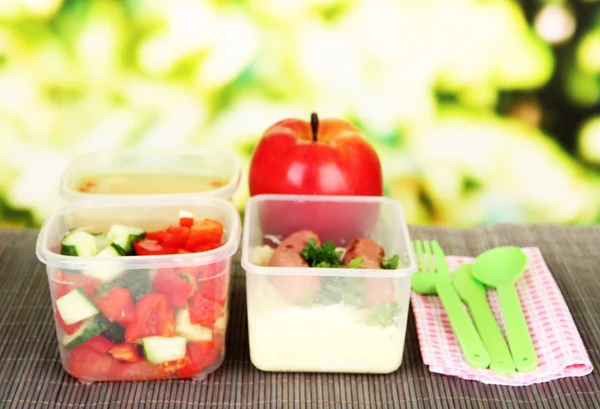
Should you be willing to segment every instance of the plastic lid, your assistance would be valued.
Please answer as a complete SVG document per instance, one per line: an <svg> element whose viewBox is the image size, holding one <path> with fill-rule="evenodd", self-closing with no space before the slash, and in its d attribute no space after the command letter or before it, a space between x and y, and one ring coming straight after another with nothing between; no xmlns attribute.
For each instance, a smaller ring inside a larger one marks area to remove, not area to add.
<svg viewBox="0 0 600 409"><path fill-rule="evenodd" d="M241 178L241 168L240 161L236 154L229 150L219 148L199 147L188 147L179 149L120 149L99 151L83 155L76 158L68 165L61 180L60 191L61 196L69 202L83 200L109 200L116 197L123 199L144 197L153 198L179 198L205 196L230 200L236 192L239 186ZM113 173L131 173L189 175L197 175L227 180L226 185L213 189L203 191L179 193L121 194L107 194L85 193L77 190L77 186L84 177Z"/></svg>

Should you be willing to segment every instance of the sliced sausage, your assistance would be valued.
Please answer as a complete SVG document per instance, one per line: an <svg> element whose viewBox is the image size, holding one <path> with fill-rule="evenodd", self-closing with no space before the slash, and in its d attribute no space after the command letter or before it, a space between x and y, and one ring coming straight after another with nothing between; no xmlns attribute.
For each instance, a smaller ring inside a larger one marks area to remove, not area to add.
<svg viewBox="0 0 600 409"><path fill-rule="evenodd" d="M272 275L270 280L284 299L293 304L298 304L304 302L309 296L322 292L322 284L319 276L289 275ZM302 258L301 254L310 239L315 238L318 246L320 241L316 233L309 230L301 230L290 235L282 242L278 246L270 259L269 266L274 267L309 267L307 262Z"/></svg>
<svg viewBox="0 0 600 409"><path fill-rule="evenodd" d="M364 269L382 269L381 263L385 254L383 248L372 239L364 238L358 238L349 244L343 260L343 265L348 265L353 258L360 257L364 258L360 266ZM388 302L392 303L396 301L395 296L395 292L392 280L389 278L366 277L364 283L365 287L364 298L366 307L370 307L382 302Z"/></svg>
<svg viewBox="0 0 600 409"><path fill-rule="evenodd" d="M382 269L381 265L384 255L384 251L382 247L373 240L368 238L358 238L351 242L348 246L342 262L343 265L347 266L350 262L352 260L357 257L362 257L363 261L361 265L363 269Z"/></svg>
<svg viewBox="0 0 600 409"><path fill-rule="evenodd" d="M274 267L308 267L308 263L302 258L301 254L310 239L312 238L316 239L318 246L320 242L317 234L309 230L301 230L289 236L279 244L272 256L269 263L269 266Z"/></svg>

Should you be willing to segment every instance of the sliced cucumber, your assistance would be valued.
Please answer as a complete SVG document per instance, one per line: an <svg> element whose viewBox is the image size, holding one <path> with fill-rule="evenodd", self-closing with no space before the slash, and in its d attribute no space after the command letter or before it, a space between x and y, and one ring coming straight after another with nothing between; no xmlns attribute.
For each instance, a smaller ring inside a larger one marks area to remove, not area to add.
<svg viewBox="0 0 600 409"><path fill-rule="evenodd" d="M73 256L88 257L95 256L97 252L96 240L92 234L79 230L71 230L61 241L61 255Z"/></svg>
<svg viewBox="0 0 600 409"><path fill-rule="evenodd" d="M141 229L134 227L127 226L116 224L111 226L106 236L109 242L114 243L118 245L125 250L126 254L131 254L133 251L133 242L145 236L145 232Z"/></svg>
<svg viewBox="0 0 600 409"><path fill-rule="evenodd" d="M142 344L144 349L144 353L148 361L153 364L159 364L165 362L173 361L184 358L186 354L186 338L182 337L165 337L154 336L150 337L142 338Z"/></svg>
<svg viewBox="0 0 600 409"><path fill-rule="evenodd" d="M124 327L117 323L108 321L109 324L102 334L104 336L111 341L115 343L120 343L124 342L125 331L125 327Z"/></svg>
<svg viewBox="0 0 600 409"><path fill-rule="evenodd" d="M106 248L110 243L104 234L100 233L90 233L93 235L96 242L96 247L97 251L100 251Z"/></svg>
<svg viewBox="0 0 600 409"><path fill-rule="evenodd" d="M99 313L99 311L81 288L73 290L60 298L56 302L57 308L64 322L68 325L70 325L91 317Z"/></svg>
<svg viewBox="0 0 600 409"><path fill-rule="evenodd" d="M152 292L151 282L149 278L148 270L142 269L135 270L127 270L115 280L111 282L106 282L99 287L96 292L96 295L100 296L104 296L114 287L123 287L129 289L134 302L137 302L140 298L149 293Z"/></svg>
<svg viewBox="0 0 600 409"><path fill-rule="evenodd" d="M215 321L214 326L215 333L216 332L220 333L224 333L226 332L227 324L227 315L226 315L222 317L221 317Z"/></svg>
<svg viewBox="0 0 600 409"><path fill-rule="evenodd" d="M117 257L126 256L127 254L125 250L122 247L115 243L110 243L110 244L97 254L96 257Z"/></svg>
<svg viewBox="0 0 600 409"><path fill-rule="evenodd" d="M90 318L83 322L80 328L71 335L65 334L62 338L61 342L64 347L69 350L91 339L92 338L101 334L106 330L110 323L103 315L97 315Z"/></svg>
<svg viewBox="0 0 600 409"><path fill-rule="evenodd" d="M182 310L178 310L175 318L176 334L185 338L190 341L212 341L212 330L197 324L191 324L189 317L189 312L186 308Z"/></svg>

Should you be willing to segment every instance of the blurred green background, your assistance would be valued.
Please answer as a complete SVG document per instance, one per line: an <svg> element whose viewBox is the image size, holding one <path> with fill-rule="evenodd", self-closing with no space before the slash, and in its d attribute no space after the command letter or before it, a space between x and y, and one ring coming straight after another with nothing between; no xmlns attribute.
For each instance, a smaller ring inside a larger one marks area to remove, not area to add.
<svg viewBox="0 0 600 409"><path fill-rule="evenodd" d="M268 126L285 117L307 118L314 109L323 117L343 117L361 127L380 154L385 174L386 194L401 201L411 223L477 227L495 222L583 224L598 223L600 216L600 4L599 0L548 1L382 0L253 0L245 1L145 0L0 0L0 226L37 226L63 202L57 192L61 175L71 158L92 150L121 147L165 147L202 144L231 147L248 163L254 145ZM241 208L248 195L245 177L234 202Z"/></svg>

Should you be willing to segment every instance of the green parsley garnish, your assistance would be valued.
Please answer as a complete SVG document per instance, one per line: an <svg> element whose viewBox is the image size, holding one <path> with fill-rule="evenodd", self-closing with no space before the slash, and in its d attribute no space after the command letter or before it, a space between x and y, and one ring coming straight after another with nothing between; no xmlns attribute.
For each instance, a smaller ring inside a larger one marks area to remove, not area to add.
<svg viewBox="0 0 600 409"><path fill-rule="evenodd" d="M356 257L351 260L348 265L348 268L355 269L360 269L362 268L362 264L364 260L365 259L361 256L357 257Z"/></svg>
<svg viewBox="0 0 600 409"><path fill-rule="evenodd" d="M329 241L322 243L319 247L315 238L310 238L301 255L306 261L310 267L325 268L336 268L341 267L340 258L341 252L337 250L335 245L333 242Z"/></svg>
<svg viewBox="0 0 600 409"><path fill-rule="evenodd" d="M394 270L398 268L399 258L398 254L391 257L384 259L383 260L381 264L383 269L389 269Z"/></svg>

